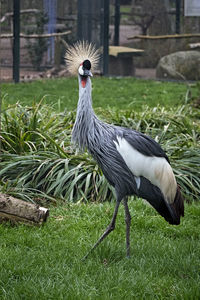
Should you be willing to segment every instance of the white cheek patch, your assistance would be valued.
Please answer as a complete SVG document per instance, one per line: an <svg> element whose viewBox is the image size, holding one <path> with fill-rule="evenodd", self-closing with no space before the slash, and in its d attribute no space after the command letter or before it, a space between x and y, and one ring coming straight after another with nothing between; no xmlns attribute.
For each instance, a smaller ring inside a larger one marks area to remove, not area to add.
<svg viewBox="0 0 200 300"><path fill-rule="evenodd" d="M84 75L83 66L81 65L78 70L78 72L82 77Z"/></svg>
<svg viewBox="0 0 200 300"><path fill-rule="evenodd" d="M117 150L123 158L126 164L131 171L135 177L137 188L140 186L140 181L139 177L142 176L149 180L152 184L158 187L162 192L165 198L168 203L173 203L176 193L177 184L171 167L165 158L161 157L151 156L146 156L142 154L131 146L124 138L117 136L117 141L119 142L114 141Z"/></svg>

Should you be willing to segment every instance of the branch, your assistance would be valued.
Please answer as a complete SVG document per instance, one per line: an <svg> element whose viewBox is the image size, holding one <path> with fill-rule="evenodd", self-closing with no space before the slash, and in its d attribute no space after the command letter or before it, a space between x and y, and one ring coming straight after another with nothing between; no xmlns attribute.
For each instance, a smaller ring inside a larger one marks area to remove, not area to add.
<svg viewBox="0 0 200 300"><path fill-rule="evenodd" d="M198 33L196 34L182 34L166 35L156 36L140 35L135 35L131 37L126 38L129 40L134 39L147 39L154 40L163 39L180 38L187 38L200 37L200 34Z"/></svg>
<svg viewBox="0 0 200 300"><path fill-rule="evenodd" d="M41 11L37 9L23 9L25 10L20 10L20 14L31 13L40 13ZM0 23L3 23L7 18L12 17L13 17L13 12L8 12L0 19Z"/></svg>
<svg viewBox="0 0 200 300"><path fill-rule="evenodd" d="M71 31L67 31L60 33L44 34L31 34L27 35L27 34L20 33L20 38L44 38L55 37L67 35L71 33ZM0 35L0 38L13 38L13 34L12 33L10 34L4 34Z"/></svg>
<svg viewBox="0 0 200 300"><path fill-rule="evenodd" d="M69 45L66 41L61 38L59 38L61 43L63 44L66 49L70 46Z"/></svg>

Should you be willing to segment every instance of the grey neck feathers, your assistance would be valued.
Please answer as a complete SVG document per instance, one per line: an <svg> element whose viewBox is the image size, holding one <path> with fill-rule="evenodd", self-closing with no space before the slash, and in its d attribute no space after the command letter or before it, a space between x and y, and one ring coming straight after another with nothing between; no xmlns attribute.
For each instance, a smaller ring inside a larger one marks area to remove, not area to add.
<svg viewBox="0 0 200 300"><path fill-rule="evenodd" d="M85 150L86 147L91 154L97 153L101 147L107 147L110 142L112 138L114 131L114 126L109 124L105 123L98 119L94 112L92 107L91 86L91 81L89 77L88 77L85 89L82 86L79 77L79 98L76 117L75 123L72 132L72 143L78 146L79 150Z"/></svg>
<svg viewBox="0 0 200 300"><path fill-rule="evenodd" d="M88 136L92 136L94 133L93 134L94 126L94 121L96 118L95 114L92 107L91 88L91 81L89 77L88 76L87 81L85 88L82 87L81 82L79 77L79 98L78 102L76 118L72 133L72 142L78 146L80 150L85 150L83 149L88 148Z"/></svg>

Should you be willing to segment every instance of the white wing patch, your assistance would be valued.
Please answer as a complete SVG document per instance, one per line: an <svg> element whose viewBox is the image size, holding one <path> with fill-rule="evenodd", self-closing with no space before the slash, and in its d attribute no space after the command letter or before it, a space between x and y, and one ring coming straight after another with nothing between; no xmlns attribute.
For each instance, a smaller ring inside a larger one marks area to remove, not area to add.
<svg viewBox="0 0 200 300"><path fill-rule="evenodd" d="M131 146L124 138L117 136L117 141L119 142L114 141L117 150L123 158L125 162L131 171L137 179L136 180L137 187L140 186L140 181L138 181L138 177L142 176L149 180L152 184L158 187L162 192L166 201L169 203L173 202L175 198L177 186L174 174L171 167L165 158L161 157L151 156L146 156L142 154Z"/></svg>

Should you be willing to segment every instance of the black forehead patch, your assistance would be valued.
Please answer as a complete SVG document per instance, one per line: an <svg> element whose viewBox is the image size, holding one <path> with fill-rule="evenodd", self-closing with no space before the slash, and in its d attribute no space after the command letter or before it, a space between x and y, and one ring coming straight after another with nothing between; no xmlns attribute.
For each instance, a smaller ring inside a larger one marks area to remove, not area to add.
<svg viewBox="0 0 200 300"><path fill-rule="evenodd" d="M89 70L91 69L91 62L89 60L85 60L83 63L83 68Z"/></svg>

